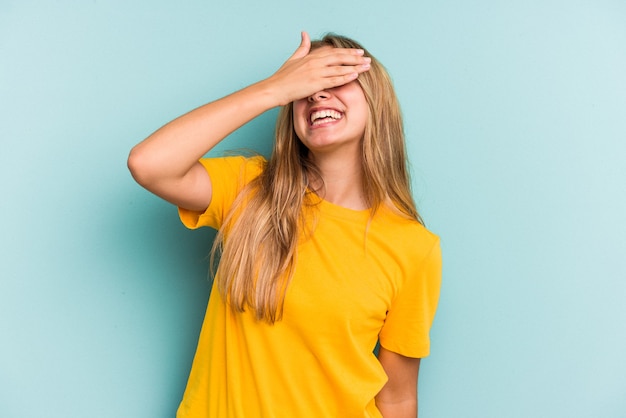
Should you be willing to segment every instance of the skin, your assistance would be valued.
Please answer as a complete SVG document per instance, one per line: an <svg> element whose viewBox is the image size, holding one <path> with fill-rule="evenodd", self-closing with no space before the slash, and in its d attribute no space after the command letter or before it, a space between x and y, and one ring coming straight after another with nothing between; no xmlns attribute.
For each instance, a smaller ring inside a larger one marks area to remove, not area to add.
<svg viewBox="0 0 626 418"><path fill-rule="evenodd" d="M166 124L132 149L128 158L128 167L136 181L146 189L175 205L199 212L204 212L212 200L212 185L210 177L198 160L229 134L262 113L275 107L294 102L294 124L299 137L306 146L320 169L325 186L325 199L342 206L354 209L363 209L367 207L362 197L360 145L367 116L367 105L360 86L355 81L359 74L369 70L370 59L363 56L363 50L325 47L310 51L310 37L303 31L301 44L290 58L271 76L223 98L200 107ZM419 359L410 359L382 348L378 358L390 379L375 399L385 418L416 417L417 404L416 395ZM340 120L313 127L308 123L310 114L317 106L338 109L344 115Z"/></svg>
<svg viewBox="0 0 626 418"><path fill-rule="evenodd" d="M376 405L382 414L384 418L416 418L418 414L417 390L420 360L422 359L406 357L386 349L381 346L379 352L378 358L388 377L388 381L376 397Z"/></svg>
<svg viewBox="0 0 626 418"><path fill-rule="evenodd" d="M324 198L335 204L357 210L366 209L367 205L362 195L361 168L361 144L368 116L368 106L363 92L358 82L352 81L344 85L320 91L308 97L294 102L293 111L294 126L297 136L309 150L309 157L313 159L320 168L324 184ZM340 119L323 120L320 124L311 124L311 114L319 110L333 110L341 115ZM314 188L321 185L313 183Z"/></svg>

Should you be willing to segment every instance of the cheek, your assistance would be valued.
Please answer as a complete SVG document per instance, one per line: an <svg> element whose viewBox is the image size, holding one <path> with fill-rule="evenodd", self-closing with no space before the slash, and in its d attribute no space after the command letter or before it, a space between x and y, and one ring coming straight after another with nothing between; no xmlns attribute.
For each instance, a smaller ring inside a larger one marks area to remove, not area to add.
<svg viewBox="0 0 626 418"><path fill-rule="evenodd" d="M306 101L302 100L298 100L294 102L293 103L292 107L293 111L293 115L295 119L296 118L300 115L300 117L303 113L306 106Z"/></svg>
<svg viewBox="0 0 626 418"><path fill-rule="evenodd" d="M369 109L366 103L362 103L364 104L360 105L353 115L353 120L355 124L355 127L358 127L358 129L365 130L368 120L370 116Z"/></svg>

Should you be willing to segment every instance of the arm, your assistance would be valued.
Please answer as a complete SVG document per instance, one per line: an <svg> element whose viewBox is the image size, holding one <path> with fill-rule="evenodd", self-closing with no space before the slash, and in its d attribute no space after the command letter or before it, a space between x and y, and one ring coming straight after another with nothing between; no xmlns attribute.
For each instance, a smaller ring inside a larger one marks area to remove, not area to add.
<svg viewBox="0 0 626 418"><path fill-rule="evenodd" d="M310 41L307 34L303 32L301 44L295 52L275 74L270 77L223 98L198 108L165 125L131 150L128 160L128 167L136 181L151 192L179 206L192 210L204 211L211 201L212 193L211 180L198 160L229 134L260 114L276 106L283 105L321 90L345 84L355 79L359 73L367 70L367 60L359 49L321 49L310 52Z"/></svg>
<svg viewBox="0 0 626 418"><path fill-rule="evenodd" d="M388 377L388 381L378 394L375 399L377 407L385 418L417 418L417 388L420 359L407 357L388 350L381 346L379 352L378 358Z"/></svg>

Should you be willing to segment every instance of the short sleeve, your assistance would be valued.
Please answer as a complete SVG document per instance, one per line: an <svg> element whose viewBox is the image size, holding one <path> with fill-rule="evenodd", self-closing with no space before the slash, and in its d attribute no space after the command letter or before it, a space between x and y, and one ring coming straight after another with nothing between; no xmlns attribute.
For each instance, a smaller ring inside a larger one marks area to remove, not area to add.
<svg viewBox="0 0 626 418"><path fill-rule="evenodd" d="M428 356L430 352L430 330L438 304L441 282L441 271L442 267L440 243L437 237L429 252L417 265L411 276L407 277L392 302L379 337L381 345L389 350L408 357L420 358Z"/></svg>
<svg viewBox="0 0 626 418"><path fill-rule="evenodd" d="M206 226L216 229L220 228L233 203L246 184L259 175L263 168L265 160L261 157L248 158L241 156L231 156L218 158L205 158L200 160L211 179L212 191L211 203L203 213L192 211L179 207L178 211L181 222L189 229L195 229Z"/></svg>

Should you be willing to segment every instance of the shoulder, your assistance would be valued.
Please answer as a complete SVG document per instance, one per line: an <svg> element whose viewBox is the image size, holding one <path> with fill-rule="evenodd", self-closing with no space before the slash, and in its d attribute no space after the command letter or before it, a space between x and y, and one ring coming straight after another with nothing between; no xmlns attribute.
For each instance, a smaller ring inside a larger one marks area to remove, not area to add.
<svg viewBox="0 0 626 418"><path fill-rule="evenodd" d="M373 219L373 224L378 232L382 234L393 245L394 250L404 254L408 257L415 261L425 258L435 247L439 247L440 239L438 235L429 230L421 223L413 219L408 218L393 210L387 207L382 207Z"/></svg>

